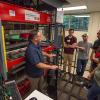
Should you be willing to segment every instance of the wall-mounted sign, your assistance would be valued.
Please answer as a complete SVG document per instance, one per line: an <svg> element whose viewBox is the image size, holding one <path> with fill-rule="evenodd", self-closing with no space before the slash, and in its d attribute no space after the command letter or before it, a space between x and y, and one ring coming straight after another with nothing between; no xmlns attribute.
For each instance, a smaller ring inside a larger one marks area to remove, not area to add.
<svg viewBox="0 0 100 100"><path fill-rule="evenodd" d="M25 10L25 20L34 21L40 21L40 14L39 13L27 10Z"/></svg>
<svg viewBox="0 0 100 100"><path fill-rule="evenodd" d="M64 12L62 11L57 11L56 22L59 23L63 23L63 18Z"/></svg>

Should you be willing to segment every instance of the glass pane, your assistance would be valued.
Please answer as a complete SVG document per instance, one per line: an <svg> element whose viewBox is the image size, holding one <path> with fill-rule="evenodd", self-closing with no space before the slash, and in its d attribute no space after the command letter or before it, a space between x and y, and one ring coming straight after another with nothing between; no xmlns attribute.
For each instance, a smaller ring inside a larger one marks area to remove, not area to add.
<svg viewBox="0 0 100 100"><path fill-rule="evenodd" d="M74 15L72 15L68 16L70 15L65 15L64 18L64 23L62 24L64 24L66 29L71 28L72 28L78 31L87 31L88 30L89 18L90 17L77 17Z"/></svg>
<svg viewBox="0 0 100 100"><path fill-rule="evenodd" d="M70 16L68 15L66 16L64 16L64 23L63 23L66 29L69 29L69 22Z"/></svg>

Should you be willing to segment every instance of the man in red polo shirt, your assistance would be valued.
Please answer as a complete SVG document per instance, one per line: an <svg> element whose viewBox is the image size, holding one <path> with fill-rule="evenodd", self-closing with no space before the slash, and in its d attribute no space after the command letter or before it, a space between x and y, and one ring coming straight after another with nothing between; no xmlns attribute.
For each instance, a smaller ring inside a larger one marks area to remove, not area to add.
<svg viewBox="0 0 100 100"><path fill-rule="evenodd" d="M74 49L76 48L77 38L73 35L74 33L74 29L69 29L68 33L69 31L69 35L65 37L64 43L65 41L64 46L64 65L63 69L66 73L66 67L68 63L68 72L71 73L72 59L73 61Z"/></svg>

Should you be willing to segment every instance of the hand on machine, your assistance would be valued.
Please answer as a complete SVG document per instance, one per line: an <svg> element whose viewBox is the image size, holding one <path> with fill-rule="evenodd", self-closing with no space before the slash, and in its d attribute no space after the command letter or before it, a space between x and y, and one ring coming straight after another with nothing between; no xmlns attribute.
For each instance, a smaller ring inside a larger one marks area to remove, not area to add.
<svg viewBox="0 0 100 100"><path fill-rule="evenodd" d="M49 58L56 57L56 54L49 54Z"/></svg>
<svg viewBox="0 0 100 100"><path fill-rule="evenodd" d="M58 66L56 65L51 65L51 69L54 70L58 69Z"/></svg>

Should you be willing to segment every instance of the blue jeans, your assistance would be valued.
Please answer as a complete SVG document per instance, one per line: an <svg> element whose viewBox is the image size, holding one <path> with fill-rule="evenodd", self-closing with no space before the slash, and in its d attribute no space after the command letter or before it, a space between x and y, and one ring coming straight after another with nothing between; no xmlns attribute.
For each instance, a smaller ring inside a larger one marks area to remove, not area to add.
<svg viewBox="0 0 100 100"><path fill-rule="evenodd" d="M83 60L84 59L77 59L77 68L76 69L77 75L82 76L83 76L86 66L86 65L88 61L87 59Z"/></svg>
<svg viewBox="0 0 100 100"><path fill-rule="evenodd" d="M91 88L89 89L87 97L88 97L88 100L96 100L95 97L97 97L100 93L100 88L95 81L94 82Z"/></svg>

